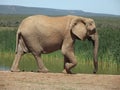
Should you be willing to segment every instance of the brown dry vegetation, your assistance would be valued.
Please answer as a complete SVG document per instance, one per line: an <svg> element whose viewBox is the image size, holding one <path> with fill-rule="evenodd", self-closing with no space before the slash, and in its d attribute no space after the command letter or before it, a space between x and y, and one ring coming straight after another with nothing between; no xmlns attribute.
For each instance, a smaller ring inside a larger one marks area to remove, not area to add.
<svg viewBox="0 0 120 90"><path fill-rule="evenodd" d="M45 73L27 72L14 72L4 71L0 71L0 90L120 90L120 75L109 75L87 74L75 74L69 75L71 74L54 73Z"/></svg>

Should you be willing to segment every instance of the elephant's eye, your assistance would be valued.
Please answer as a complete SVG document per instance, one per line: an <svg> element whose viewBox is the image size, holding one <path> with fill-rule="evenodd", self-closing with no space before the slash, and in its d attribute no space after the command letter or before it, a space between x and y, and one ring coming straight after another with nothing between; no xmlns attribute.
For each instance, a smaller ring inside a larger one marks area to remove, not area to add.
<svg viewBox="0 0 120 90"><path fill-rule="evenodd" d="M91 26L92 24L93 23L88 24Z"/></svg>

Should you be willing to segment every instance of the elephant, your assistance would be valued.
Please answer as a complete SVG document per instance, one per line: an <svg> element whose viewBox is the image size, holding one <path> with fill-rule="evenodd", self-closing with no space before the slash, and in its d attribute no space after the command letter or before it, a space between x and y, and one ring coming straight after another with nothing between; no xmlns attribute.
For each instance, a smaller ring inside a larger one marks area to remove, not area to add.
<svg viewBox="0 0 120 90"><path fill-rule="evenodd" d="M34 56L38 66L38 71L41 72L47 72L49 71L45 66L41 58L41 54L47 54L57 50L60 50L64 57L64 68L63 72L65 73L72 74L71 69L77 65L77 61L75 57L74 50L74 44L77 39L81 40L85 40L87 39L93 43L93 58L94 68L93 73L96 73L98 69L98 55L97 57L98 51L98 43L99 45L98 38L98 34L97 32L95 23L93 19L79 16L71 15L63 16L53 17L42 15L32 15L34 16L30 16L24 19L19 26L18 29L16 36L16 45L15 58L12 65L11 70L13 72L18 72L20 71L19 67L19 63L22 56L23 55L26 53L30 53Z"/></svg>

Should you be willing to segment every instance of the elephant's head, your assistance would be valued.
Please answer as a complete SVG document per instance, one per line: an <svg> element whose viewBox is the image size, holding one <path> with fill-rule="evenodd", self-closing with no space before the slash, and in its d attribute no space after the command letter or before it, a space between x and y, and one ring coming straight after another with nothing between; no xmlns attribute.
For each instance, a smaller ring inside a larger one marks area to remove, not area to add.
<svg viewBox="0 0 120 90"><path fill-rule="evenodd" d="M72 18L70 25L70 29L73 34L74 35L78 38L82 40L88 39L88 40L92 41L94 47L94 51L93 55L94 53L94 59L93 57L94 61L94 65L95 69L94 69L93 73L96 73L98 69L98 62L97 58L98 48L98 35L96 30L96 26L94 20L89 18L78 17L73 19Z"/></svg>

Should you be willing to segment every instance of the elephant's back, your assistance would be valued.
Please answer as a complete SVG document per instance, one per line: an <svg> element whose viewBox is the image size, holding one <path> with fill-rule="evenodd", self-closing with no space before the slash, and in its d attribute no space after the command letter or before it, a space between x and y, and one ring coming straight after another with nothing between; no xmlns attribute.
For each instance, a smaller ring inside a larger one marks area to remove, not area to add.
<svg viewBox="0 0 120 90"><path fill-rule="evenodd" d="M33 21L37 22L41 21L39 22L46 21L49 23L49 22L53 22L61 21L66 22L66 19L67 21L69 17L67 16L62 16L54 17L42 15L32 15L34 16L30 16L24 19L22 22L28 22L32 21L33 23ZM60 23L61 22L59 22L59 23Z"/></svg>
<svg viewBox="0 0 120 90"><path fill-rule="evenodd" d="M42 30L44 27L44 30L48 30L49 29L53 30L57 30L61 32L61 30L66 30L67 26L68 26L69 18L67 16L57 17L52 17L41 15L33 15L35 16L30 16L24 19L21 23L18 30L20 30L22 33L23 31L26 32L30 31L33 30L31 31L36 30Z"/></svg>

